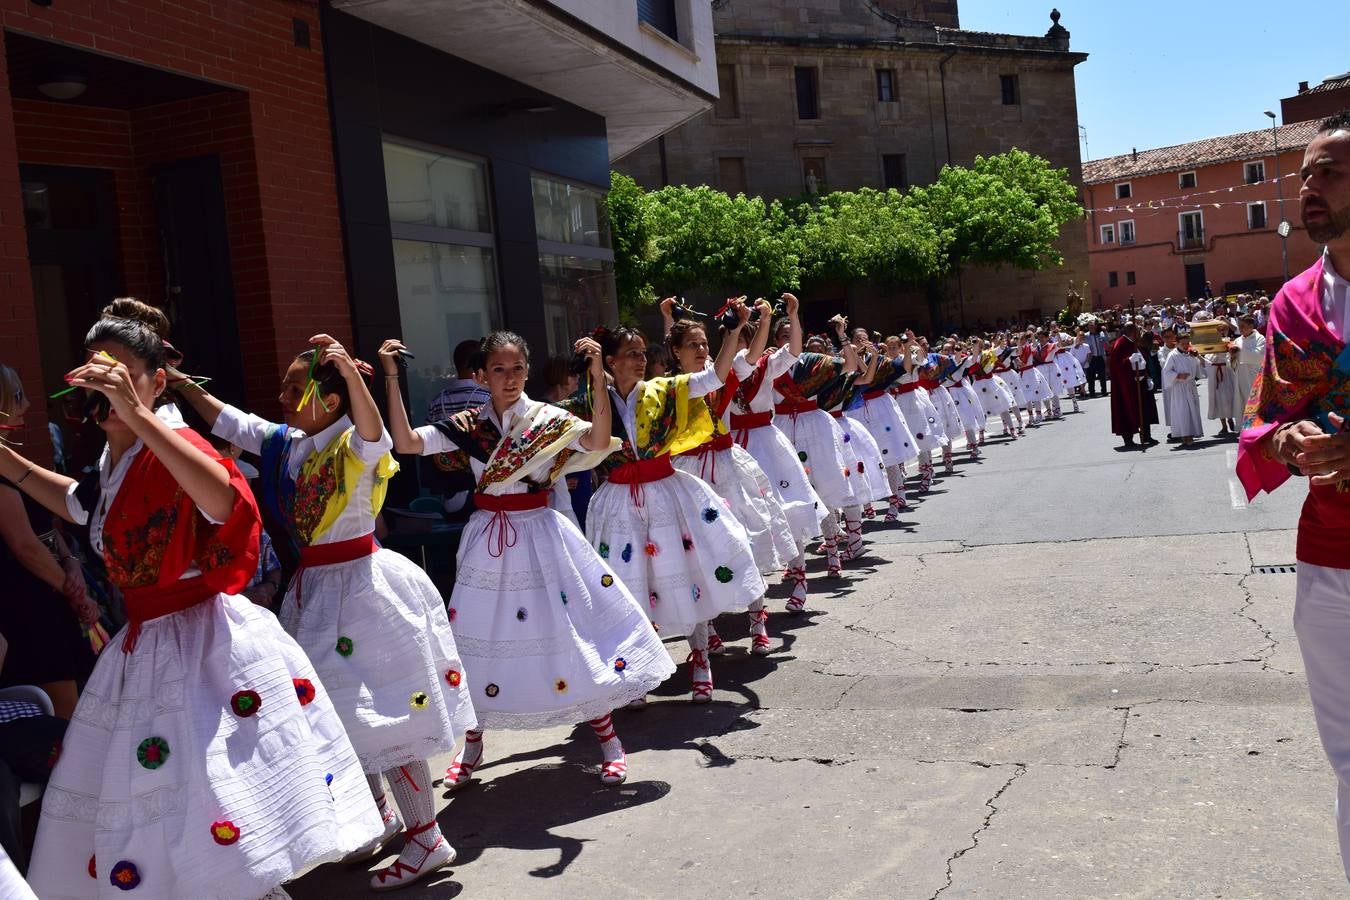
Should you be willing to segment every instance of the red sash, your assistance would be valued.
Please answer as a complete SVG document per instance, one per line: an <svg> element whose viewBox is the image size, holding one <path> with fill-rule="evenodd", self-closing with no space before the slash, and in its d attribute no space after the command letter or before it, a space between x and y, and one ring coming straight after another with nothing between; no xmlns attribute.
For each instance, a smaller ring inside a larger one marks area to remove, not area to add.
<svg viewBox="0 0 1350 900"><path fill-rule="evenodd" d="M629 485L630 496L635 506L642 507L645 501L644 484L661 480L675 475L670 455L664 454L653 458L641 459L623 463L610 472L608 477L611 482Z"/></svg>
<svg viewBox="0 0 1350 900"><path fill-rule="evenodd" d="M875 400L880 399L886 395L888 389L882 389L867 391L862 394L864 401L869 402Z"/></svg>
<svg viewBox="0 0 1350 900"><path fill-rule="evenodd" d="M901 395L911 393L915 391L922 385L916 380L915 382L911 382L900 384L894 389L897 395Z"/></svg>
<svg viewBox="0 0 1350 900"><path fill-rule="evenodd" d="M692 450L686 451L678 455L687 457L691 456L700 458L700 477L711 484L716 484L716 452L729 450L735 443L730 433L716 435L709 441Z"/></svg>
<svg viewBox="0 0 1350 900"><path fill-rule="evenodd" d="M730 419L730 425L735 437L735 442L745 448L748 441L748 435L751 430L772 425L773 413L765 410L765 412L744 414L731 414Z"/></svg>
<svg viewBox="0 0 1350 900"><path fill-rule="evenodd" d="M977 381L989 380L993 378L994 372L981 372L978 374L974 375L972 380Z"/></svg>
<svg viewBox="0 0 1350 900"><path fill-rule="evenodd" d="M787 415L794 416L805 413L818 410L819 408L818 403L814 400L807 399L798 402L786 401L775 405L775 413L779 415Z"/></svg>
<svg viewBox="0 0 1350 900"><path fill-rule="evenodd" d="M307 546L300 549L300 564L294 578L294 589L297 607L302 606L302 594L303 574L309 568L333 565L363 558L374 554L378 548L373 534L369 534L347 540Z"/></svg>
<svg viewBox="0 0 1350 900"><path fill-rule="evenodd" d="M939 379L920 379L918 384L926 390L930 392L936 390L939 386Z"/></svg>
<svg viewBox="0 0 1350 900"><path fill-rule="evenodd" d="M495 557L500 557L508 547L515 546L518 534L509 517L509 512L521 512L547 508L549 504L549 492L519 493L496 495L484 493L475 493L474 502L477 509L494 513L484 530L489 542L489 553Z"/></svg>

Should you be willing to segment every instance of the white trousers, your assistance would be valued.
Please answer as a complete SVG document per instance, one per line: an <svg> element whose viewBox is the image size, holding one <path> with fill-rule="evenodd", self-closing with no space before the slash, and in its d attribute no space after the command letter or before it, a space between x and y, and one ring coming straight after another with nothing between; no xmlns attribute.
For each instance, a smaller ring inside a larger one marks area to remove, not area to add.
<svg viewBox="0 0 1350 900"><path fill-rule="evenodd" d="M1336 810L1337 828L1343 866L1350 881L1350 695L1345 688L1350 682L1350 569L1335 569L1298 562L1294 624L1304 662L1311 701L1323 748L1338 779Z"/></svg>

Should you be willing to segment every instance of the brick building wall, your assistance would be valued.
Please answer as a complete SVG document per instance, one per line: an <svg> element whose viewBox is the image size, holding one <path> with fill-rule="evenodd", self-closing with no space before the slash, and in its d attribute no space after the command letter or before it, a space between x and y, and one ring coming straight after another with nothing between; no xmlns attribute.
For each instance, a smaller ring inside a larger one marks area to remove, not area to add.
<svg viewBox="0 0 1350 900"><path fill-rule="evenodd" d="M1074 67L1085 55L1067 52L1068 32L1034 38L955 31L920 20L925 15L956 22L956 3L945 11L920 3L873 4L843 1L837 7L801 9L778 0L730 4L715 14L724 103L617 162L616 167L650 189L666 183L702 184L769 197L790 197L806 192L805 169L826 173L820 191L887 187L887 156L899 157L904 186L931 183L945 164L969 165L975 157L1018 148L1044 156L1081 184ZM939 313L946 321L976 323L1037 311L1048 315L1062 307L1068 285L1088 280L1087 247L1080 227L1066 226L1059 244L1066 266L1041 273L969 269L947 286L948 302ZM904 323L929 324L929 308L921 292L819 286L831 305L845 301L856 317L867 317L883 330ZM809 66L818 70L819 119L799 119L794 69ZM892 72L893 100L880 101L877 70ZM1018 104L1003 104L1004 75L1017 77Z"/></svg>
<svg viewBox="0 0 1350 900"><path fill-rule="evenodd" d="M1350 72L1326 81L1310 89L1306 82L1301 83L1298 93L1293 96L1281 100L1281 121L1286 124L1316 119L1325 119L1350 109Z"/></svg>
<svg viewBox="0 0 1350 900"><path fill-rule="evenodd" d="M126 289L154 298L162 291L152 206L148 201L148 169L158 161L209 152L221 154L235 295L249 402L270 410L280 369L311 335L322 330L349 341L351 333L318 8L307 0L178 0L166 5L112 0L66 0L45 8L24 0L0 0L0 21L5 29L165 70L233 89L207 97L126 111L18 100L11 97L7 59L0 44L0 124L0 164L0 329L0 358L20 369L32 397L46 394L39 378L39 348L17 164L21 162L92 166L114 170ZM310 47L295 46L294 19L308 26ZM36 407L29 418L30 434L42 427L42 411Z"/></svg>

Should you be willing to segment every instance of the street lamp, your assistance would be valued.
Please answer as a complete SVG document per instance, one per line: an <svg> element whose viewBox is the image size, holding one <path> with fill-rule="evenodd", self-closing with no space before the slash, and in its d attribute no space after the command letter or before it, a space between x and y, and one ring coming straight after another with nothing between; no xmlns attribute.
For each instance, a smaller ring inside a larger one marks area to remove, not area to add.
<svg viewBox="0 0 1350 900"><path fill-rule="evenodd" d="M1280 216L1280 222L1277 228L1282 244L1283 277L1286 283L1289 279L1289 272L1287 250L1287 236L1290 230L1285 217L1284 204L1282 192L1282 178L1280 172L1279 159L1278 135L1275 112L1266 109L1263 114L1272 120L1272 137L1274 148L1274 156L1275 178Z"/></svg>

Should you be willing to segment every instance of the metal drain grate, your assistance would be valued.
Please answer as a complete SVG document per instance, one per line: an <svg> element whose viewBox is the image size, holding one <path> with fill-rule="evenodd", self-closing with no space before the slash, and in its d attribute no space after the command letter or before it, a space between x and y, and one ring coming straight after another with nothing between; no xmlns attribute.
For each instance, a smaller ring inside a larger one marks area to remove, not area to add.
<svg viewBox="0 0 1350 900"><path fill-rule="evenodd" d="M1285 564L1283 565L1264 565L1252 567L1252 573L1260 575L1279 574L1296 574L1296 564Z"/></svg>

